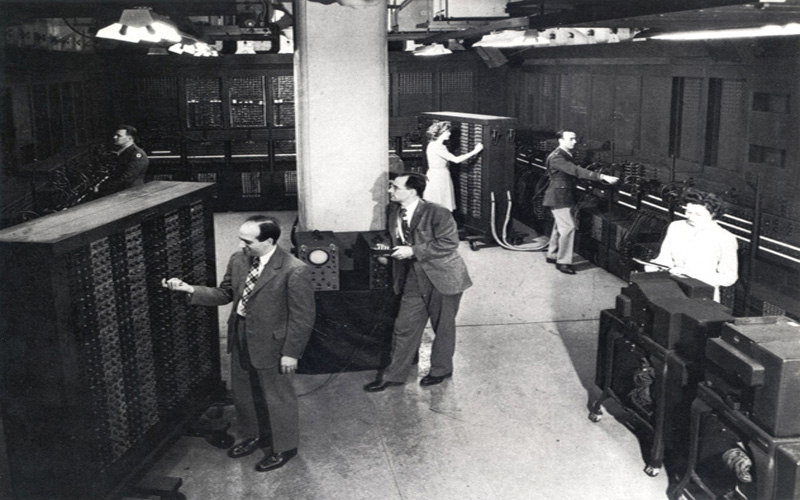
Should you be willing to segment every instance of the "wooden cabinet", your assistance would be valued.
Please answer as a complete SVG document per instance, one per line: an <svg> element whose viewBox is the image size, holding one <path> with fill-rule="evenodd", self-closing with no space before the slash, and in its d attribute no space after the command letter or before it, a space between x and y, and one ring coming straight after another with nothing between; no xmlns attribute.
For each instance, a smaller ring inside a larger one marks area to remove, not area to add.
<svg viewBox="0 0 800 500"><path fill-rule="evenodd" d="M171 293L161 286L162 277L178 276L193 284L215 284L213 220L209 200L213 187L209 184L156 181L0 231L0 270L4 287L1 295L0 354L2 361L0 376L0 430L0 465L7 460L9 472L0 478L0 491L9 490L14 500L32 499L89 500L107 497L130 477L223 387L220 372L218 319L216 309L190 307L182 294Z"/></svg>

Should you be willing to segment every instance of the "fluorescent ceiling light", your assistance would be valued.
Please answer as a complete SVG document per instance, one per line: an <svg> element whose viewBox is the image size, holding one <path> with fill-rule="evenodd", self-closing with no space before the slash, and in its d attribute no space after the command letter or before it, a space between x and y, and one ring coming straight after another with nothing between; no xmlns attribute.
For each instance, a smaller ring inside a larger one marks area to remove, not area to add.
<svg viewBox="0 0 800 500"><path fill-rule="evenodd" d="M203 57L216 57L219 55L217 50L213 48L208 44L199 40L195 45L196 51L193 55Z"/></svg>
<svg viewBox="0 0 800 500"><path fill-rule="evenodd" d="M771 25L749 28L693 31L658 34L644 37L657 40L704 40L761 37L790 36L800 35L800 24L796 23L791 23L783 26Z"/></svg>
<svg viewBox="0 0 800 500"><path fill-rule="evenodd" d="M519 47L539 45L549 45L548 40L540 36L537 29L523 31L515 30L505 30L485 35L477 42L473 46L493 47L500 48Z"/></svg>
<svg viewBox="0 0 800 500"><path fill-rule="evenodd" d="M185 41L181 43L177 43L171 46L167 50L170 52L177 54L186 54L201 57L217 57L219 54L216 49L203 42L193 39L185 39Z"/></svg>
<svg viewBox="0 0 800 500"><path fill-rule="evenodd" d="M429 45L425 45L414 50L413 55L418 56L434 56L450 54L453 52L449 49L438 43L434 43Z"/></svg>

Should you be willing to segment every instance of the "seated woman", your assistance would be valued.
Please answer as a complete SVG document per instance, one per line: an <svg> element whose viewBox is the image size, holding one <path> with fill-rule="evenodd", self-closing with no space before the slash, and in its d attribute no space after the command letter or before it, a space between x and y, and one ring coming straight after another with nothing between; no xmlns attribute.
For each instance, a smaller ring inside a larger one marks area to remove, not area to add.
<svg viewBox="0 0 800 500"><path fill-rule="evenodd" d="M669 226L658 256L651 262L668 267L670 274L695 278L714 287L714 300L720 302L719 286L732 286L738 278L737 242L735 236L720 226L716 221L724 212L724 203L718 196L690 188L684 196L685 214L687 219L672 222ZM650 271L656 270L655 266L645 266L645 270Z"/></svg>
<svg viewBox="0 0 800 500"><path fill-rule="evenodd" d="M482 143L477 144L473 150L460 156L453 155L444 143L450 138L452 125L450 121L442 121L431 124L426 133L429 142L426 148L426 156L428 164L428 169L426 175L428 179L428 183L425 193L424 199L444 206L452 212L455 208L455 192L447 162L461 163L468 159L473 157L483 150Z"/></svg>

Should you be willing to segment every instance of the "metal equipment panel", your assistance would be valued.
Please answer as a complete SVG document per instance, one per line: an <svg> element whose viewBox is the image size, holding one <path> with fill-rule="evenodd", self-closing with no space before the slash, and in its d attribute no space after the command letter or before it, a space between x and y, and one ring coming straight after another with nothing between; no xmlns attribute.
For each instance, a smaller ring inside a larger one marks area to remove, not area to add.
<svg viewBox="0 0 800 500"><path fill-rule="evenodd" d="M311 275L312 282L315 291L335 291L340 289L340 264L341 257L340 252L341 244L333 232L328 231L296 232L296 253L298 258L308 264L312 268Z"/></svg>
<svg viewBox="0 0 800 500"><path fill-rule="evenodd" d="M515 130L517 122L516 118L455 112L428 112L420 114L424 129L433 121L451 121L453 128L451 140L454 154L460 155L469 151L478 143L483 143L484 149L470 164L463 164L458 170L454 183L457 201L456 214L465 229L471 234L491 240L491 225L492 193L499 199L505 199L505 192L513 189L514 174ZM459 167L451 165L452 170Z"/></svg>
<svg viewBox="0 0 800 500"><path fill-rule="evenodd" d="M216 309L190 307L184 297L165 293L161 279L177 275L193 283L215 285L213 218L208 203L211 187L205 184L156 181L0 231L0 264L6 292L1 296L5 320L0 327L2 366L0 397L5 446L0 452L8 456L13 499L52 498L67 500L91 500L104 498L120 488L164 446L221 391L218 322Z"/></svg>
<svg viewBox="0 0 800 500"><path fill-rule="evenodd" d="M594 422L600 421L602 414L602 403L609 398L616 400L644 433L646 473L652 476L658 475L663 464L665 450L680 446L685 440L690 404L695 395L694 388L701 373L696 364L662 348L650 339L637 333L612 310L603 310L601 315L595 379L595 383L602 391L602 395L591 404L589 418Z"/></svg>
<svg viewBox="0 0 800 500"><path fill-rule="evenodd" d="M706 383L698 385L698 393L691 410L690 448L687 468L682 478L669 492L669 499L716 500L730 499L745 500L793 500L800 497L800 437L778 438L767 433L744 414L732 407Z"/></svg>
<svg viewBox="0 0 800 500"><path fill-rule="evenodd" d="M719 339L714 339L714 348L708 352L710 362L707 379L715 381L714 387L750 415L752 420L775 437L800 436L800 336L800 325L786 318L765 317L761 318L743 318L725 326Z"/></svg>

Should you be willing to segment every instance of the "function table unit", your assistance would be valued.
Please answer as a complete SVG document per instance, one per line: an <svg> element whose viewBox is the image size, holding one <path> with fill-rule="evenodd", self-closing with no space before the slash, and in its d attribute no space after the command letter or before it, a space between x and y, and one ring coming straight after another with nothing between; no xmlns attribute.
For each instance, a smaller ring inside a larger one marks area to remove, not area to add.
<svg viewBox="0 0 800 500"><path fill-rule="evenodd" d="M4 286L0 299L3 319L0 323L0 468L0 496L16 500L40 499L83 500L115 498L185 426L223 392L219 348L219 326L216 308L190 307L184 296L162 288L161 279L176 276L194 284L216 284L212 211L209 206L213 186L205 183L155 181L0 231L0 269Z"/></svg>
<svg viewBox="0 0 800 500"><path fill-rule="evenodd" d="M483 144L484 150L473 159L458 165L450 165L455 187L457 204L454 215L468 234L467 238L473 251L479 249L478 242L493 245L492 229L493 197L505 204L507 191L513 190L514 180L516 118L456 112L426 112L420 114L420 122L425 131L430 124L439 121L448 121L452 123L451 150L456 155L468 153L479 143ZM505 205L498 205L497 212L501 214L505 213ZM502 227L502 221L495 221L498 228Z"/></svg>

